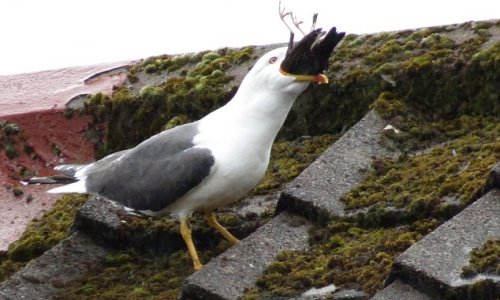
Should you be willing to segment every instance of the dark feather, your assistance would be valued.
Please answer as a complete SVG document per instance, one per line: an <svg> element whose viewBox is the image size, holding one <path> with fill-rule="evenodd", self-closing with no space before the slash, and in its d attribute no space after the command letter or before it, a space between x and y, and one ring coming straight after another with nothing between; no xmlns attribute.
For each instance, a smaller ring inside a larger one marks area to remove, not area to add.
<svg viewBox="0 0 500 300"><path fill-rule="evenodd" d="M202 148L193 148L192 138L198 133L196 123L190 123L158 134L126 152L123 157L117 156L112 160L99 161L87 172L86 187L89 192L99 193L99 194L133 209L157 211L161 210L184 195L203 181L209 175L214 159L210 150Z"/></svg>

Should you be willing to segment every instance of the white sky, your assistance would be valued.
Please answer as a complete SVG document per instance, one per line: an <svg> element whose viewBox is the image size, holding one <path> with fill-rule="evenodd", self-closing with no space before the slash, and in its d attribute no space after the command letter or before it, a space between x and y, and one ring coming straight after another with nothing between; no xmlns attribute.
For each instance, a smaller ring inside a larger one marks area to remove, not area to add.
<svg viewBox="0 0 500 300"><path fill-rule="evenodd" d="M278 17L278 0L207 0L203 1L183 0L170 1L164 0L0 0L0 75L20 73L74 66L143 58L153 55L182 53L231 46L256 45L288 41L288 31ZM415 0L411 1L393 0L283 0L283 5L292 10L300 19L305 21L304 29L309 29L312 13L319 12L318 26L326 29L333 26L349 33L368 33L489 19L500 18L500 0Z"/></svg>

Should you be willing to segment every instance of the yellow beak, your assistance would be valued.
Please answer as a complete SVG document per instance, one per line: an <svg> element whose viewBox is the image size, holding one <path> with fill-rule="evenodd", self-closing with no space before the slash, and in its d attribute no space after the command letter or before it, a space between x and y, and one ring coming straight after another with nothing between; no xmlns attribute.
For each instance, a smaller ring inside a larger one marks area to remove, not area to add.
<svg viewBox="0 0 500 300"><path fill-rule="evenodd" d="M282 75L292 77L299 81L306 81L315 82L319 84L327 84L329 81L326 75L322 74L314 75L297 75L288 73L281 68L279 70Z"/></svg>

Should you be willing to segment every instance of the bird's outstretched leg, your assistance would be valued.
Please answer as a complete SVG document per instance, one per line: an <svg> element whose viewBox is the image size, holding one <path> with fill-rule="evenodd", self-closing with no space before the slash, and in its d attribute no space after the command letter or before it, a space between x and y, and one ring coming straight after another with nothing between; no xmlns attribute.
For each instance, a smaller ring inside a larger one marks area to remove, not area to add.
<svg viewBox="0 0 500 300"><path fill-rule="evenodd" d="M201 264L194 246L192 239L191 229L189 227L187 222L187 218L183 218L180 222L180 231L183 238L188 248L189 253L192 259L194 267L195 270L199 270L201 269L203 265Z"/></svg>
<svg viewBox="0 0 500 300"><path fill-rule="evenodd" d="M206 212L204 217L207 222L212 228L216 230L223 235L223 237L227 240L233 245L237 244L240 241L229 232L218 222L214 213L212 212Z"/></svg>

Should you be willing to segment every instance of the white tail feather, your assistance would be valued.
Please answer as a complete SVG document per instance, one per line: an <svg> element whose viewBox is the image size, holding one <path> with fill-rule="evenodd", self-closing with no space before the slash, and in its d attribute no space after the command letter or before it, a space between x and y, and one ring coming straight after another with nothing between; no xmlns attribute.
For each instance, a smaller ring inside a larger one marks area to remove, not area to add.
<svg viewBox="0 0 500 300"><path fill-rule="evenodd" d="M87 193L87 191L85 185L85 180L81 180L76 182L62 186L46 191L49 193Z"/></svg>

